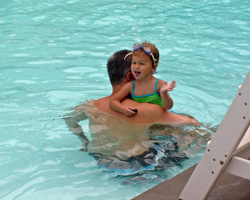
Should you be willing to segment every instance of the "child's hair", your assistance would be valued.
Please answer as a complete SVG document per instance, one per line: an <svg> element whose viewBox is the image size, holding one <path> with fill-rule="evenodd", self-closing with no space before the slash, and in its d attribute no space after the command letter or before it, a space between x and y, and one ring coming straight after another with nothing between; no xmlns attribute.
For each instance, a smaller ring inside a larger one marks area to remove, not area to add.
<svg viewBox="0 0 250 200"><path fill-rule="evenodd" d="M156 63L157 65L159 62L159 52L157 48L155 47L156 46L148 42L144 42L140 45L146 46L144 47L149 47L151 50L154 57L157 61L153 62L155 61L153 59L151 55L150 58L151 59L153 68L155 68L154 64ZM133 52L133 55L141 55L142 53L145 54L145 53L142 48L139 49ZM134 45L139 45L137 44L136 44ZM155 72L156 74L156 71Z"/></svg>

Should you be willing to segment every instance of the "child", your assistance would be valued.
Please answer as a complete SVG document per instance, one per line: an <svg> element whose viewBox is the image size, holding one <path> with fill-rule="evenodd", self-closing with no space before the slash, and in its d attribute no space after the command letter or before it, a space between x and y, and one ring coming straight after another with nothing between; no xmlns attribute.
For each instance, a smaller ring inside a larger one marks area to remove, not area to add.
<svg viewBox="0 0 250 200"><path fill-rule="evenodd" d="M171 109L173 106L173 101L168 92L173 90L175 86L175 81L169 84L162 80L158 79L153 76L158 65L159 59L159 53L157 49L153 44L147 43L140 44L135 44L132 52L126 55L124 59L129 55L133 54L132 55L131 71L136 81L129 82L124 85L121 89L110 101L110 106L114 111L122 113L127 116L132 116L136 114L137 110L136 108L126 107L122 106L121 101L130 94L132 95L132 99L138 102L143 103L152 103L157 104L167 109Z"/></svg>

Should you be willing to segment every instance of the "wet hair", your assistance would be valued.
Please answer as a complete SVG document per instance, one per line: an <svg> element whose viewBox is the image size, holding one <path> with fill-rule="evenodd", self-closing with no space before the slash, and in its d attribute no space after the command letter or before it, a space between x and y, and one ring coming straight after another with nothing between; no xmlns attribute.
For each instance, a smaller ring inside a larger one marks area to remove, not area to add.
<svg viewBox="0 0 250 200"><path fill-rule="evenodd" d="M114 86L123 82L126 77L127 73L131 71L131 63L132 55L127 56L125 60L124 61L125 56L131 52L132 51L126 50L121 50L119 51L114 53L108 60L107 65L107 69L110 81L112 86Z"/></svg>
<svg viewBox="0 0 250 200"><path fill-rule="evenodd" d="M159 52L157 48L155 47L156 46L148 42L145 42L140 44L146 47L149 47L151 50L154 57L157 61L155 63L157 63L158 65L159 61ZM133 52L133 55L147 55L141 48ZM154 67L154 62L152 57L153 56L148 55L150 57L150 60L151 58L153 69ZM137 44L136 42L135 46ZM156 71L155 72L156 74Z"/></svg>

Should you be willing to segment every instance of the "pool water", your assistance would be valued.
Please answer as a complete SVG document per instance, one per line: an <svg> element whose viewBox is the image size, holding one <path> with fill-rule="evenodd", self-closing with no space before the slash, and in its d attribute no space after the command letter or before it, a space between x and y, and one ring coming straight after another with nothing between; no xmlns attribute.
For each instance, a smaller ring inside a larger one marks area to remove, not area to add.
<svg viewBox="0 0 250 200"><path fill-rule="evenodd" d="M155 44L161 54L156 76L167 81L177 80L177 87L171 94L175 104L173 110L195 116L200 122L214 126L219 125L240 86L250 68L250 2L233 0L211 1L204 0L196 1L152 1L142 0L131 1L112 0L104 1L69 0L41 1L15 0L0 2L0 91L0 196L2 200L51 199L75 200L112 199L130 199L165 180L172 177L198 162L202 155L201 151L180 165L161 171L150 170L133 175L120 175L97 166L96 160L88 154L80 151L81 143L79 139L69 132L62 118L69 108L88 100L99 98L110 94L111 88L106 70L106 62L110 55L117 50L130 49L134 43L147 40ZM87 123L83 122L83 128L88 129Z"/></svg>

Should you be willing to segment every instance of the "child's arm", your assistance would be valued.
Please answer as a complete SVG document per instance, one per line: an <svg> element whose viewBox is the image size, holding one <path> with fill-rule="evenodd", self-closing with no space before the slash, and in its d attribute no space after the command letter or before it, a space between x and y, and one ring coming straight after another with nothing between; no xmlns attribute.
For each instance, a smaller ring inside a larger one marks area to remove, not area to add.
<svg viewBox="0 0 250 200"><path fill-rule="evenodd" d="M168 83L161 80L160 93L163 103L165 109L171 109L173 106L173 101L168 92L173 90L176 85L175 86L176 82L174 81L172 81L169 85Z"/></svg>
<svg viewBox="0 0 250 200"><path fill-rule="evenodd" d="M129 117L130 116L132 116L136 114L136 111L133 111L134 108L128 107L124 107L121 103L121 101L129 95L132 88L133 87L131 82L128 82L112 97L109 103L110 108L115 111L123 114Z"/></svg>

